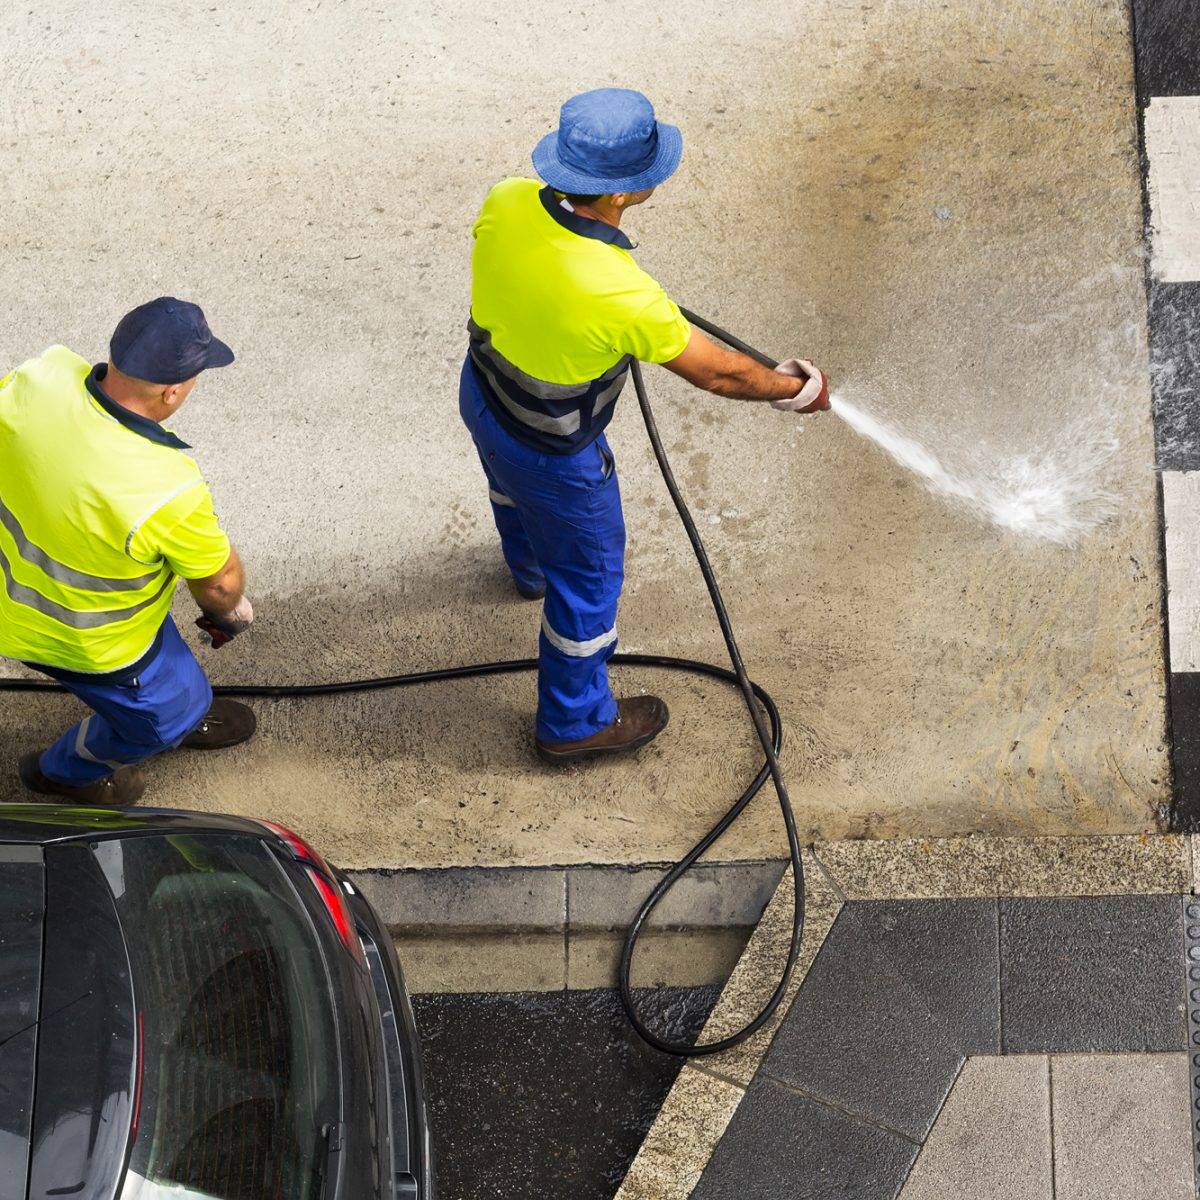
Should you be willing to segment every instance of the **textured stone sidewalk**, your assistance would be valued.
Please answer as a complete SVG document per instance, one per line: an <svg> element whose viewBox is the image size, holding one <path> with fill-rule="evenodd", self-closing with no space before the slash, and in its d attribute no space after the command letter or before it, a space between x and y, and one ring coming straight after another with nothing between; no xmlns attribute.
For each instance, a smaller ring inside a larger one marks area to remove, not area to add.
<svg viewBox="0 0 1200 1200"><path fill-rule="evenodd" d="M808 935L793 994L776 1026L732 1053L691 1062L682 1072L618 1194L618 1200L723 1200L727 1197L948 1200L952 1197L1165 1200L1194 1196L1189 1101L1186 931L1196 908L1189 838L1119 838L835 843L816 847L807 864ZM772 988L786 946L792 897L791 877L786 875L711 1018L704 1040L749 1018Z"/></svg>

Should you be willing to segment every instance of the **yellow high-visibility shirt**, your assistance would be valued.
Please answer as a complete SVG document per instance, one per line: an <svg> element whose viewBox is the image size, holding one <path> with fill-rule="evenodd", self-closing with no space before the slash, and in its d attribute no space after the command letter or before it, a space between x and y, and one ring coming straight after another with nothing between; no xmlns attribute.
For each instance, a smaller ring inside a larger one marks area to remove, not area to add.
<svg viewBox="0 0 1200 1200"><path fill-rule="evenodd" d="M506 179L491 189L473 228L471 354L497 415L518 438L557 453L575 453L598 435L608 421L631 359L665 363L682 352L690 338L690 326L660 285L633 260L629 241L618 229L574 212L557 193L533 180Z"/></svg>
<svg viewBox="0 0 1200 1200"><path fill-rule="evenodd" d="M203 578L217 573L229 559L230 545L214 514L210 492L186 444L168 429L113 402L103 391L104 371L64 347L53 346L0 381L0 655L69 672L101 677L135 668L154 646L169 610L177 577Z"/></svg>

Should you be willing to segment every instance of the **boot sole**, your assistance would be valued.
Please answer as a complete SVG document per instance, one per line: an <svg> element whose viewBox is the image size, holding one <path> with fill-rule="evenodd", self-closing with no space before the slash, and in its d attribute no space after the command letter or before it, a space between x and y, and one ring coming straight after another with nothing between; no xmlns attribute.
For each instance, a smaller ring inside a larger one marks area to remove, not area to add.
<svg viewBox="0 0 1200 1200"><path fill-rule="evenodd" d="M536 752L543 761L553 764L563 764L598 756L605 756L635 751L645 746L665 730L669 722L669 715L659 727L636 739L618 745L580 749L558 751L535 741Z"/></svg>

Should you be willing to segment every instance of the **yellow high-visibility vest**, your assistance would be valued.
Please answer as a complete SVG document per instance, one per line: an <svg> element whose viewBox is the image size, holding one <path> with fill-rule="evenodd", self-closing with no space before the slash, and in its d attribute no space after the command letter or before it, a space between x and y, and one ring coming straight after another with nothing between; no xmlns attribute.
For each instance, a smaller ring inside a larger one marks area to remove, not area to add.
<svg viewBox="0 0 1200 1200"><path fill-rule="evenodd" d="M184 452L188 447L166 428L114 404L99 387L103 372L63 346L53 346L0 381L0 655L87 675L103 675L135 665L153 647L169 610L178 573L197 578L218 572L228 558L229 546L212 513L210 495L197 463ZM183 530L194 552L164 553L164 533Z"/></svg>
<svg viewBox="0 0 1200 1200"><path fill-rule="evenodd" d="M468 324L472 360L484 383L484 394L498 420L516 439L553 454L577 453L601 433L610 420L632 359L658 363L670 361L685 349L691 334L691 327L661 286L633 260L630 241L621 231L601 221L582 216L552 190L530 179L506 179L492 188L473 227L471 319Z"/></svg>

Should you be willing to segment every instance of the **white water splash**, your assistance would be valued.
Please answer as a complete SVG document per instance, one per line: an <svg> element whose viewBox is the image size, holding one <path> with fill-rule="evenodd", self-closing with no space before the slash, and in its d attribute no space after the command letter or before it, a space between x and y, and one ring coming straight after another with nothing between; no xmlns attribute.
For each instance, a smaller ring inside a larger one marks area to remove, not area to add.
<svg viewBox="0 0 1200 1200"><path fill-rule="evenodd" d="M1018 534L1063 545L1073 545L1118 512L1118 497L1101 483L1102 471L1117 452L1114 438L1079 437L1064 429L1061 441L1033 461L1025 457L980 462L969 471L949 471L928 449L839 395L831 396L831 410L861 435L874 442L898 463L920 477L930 491L952 499L991 523Z"/></svg>

